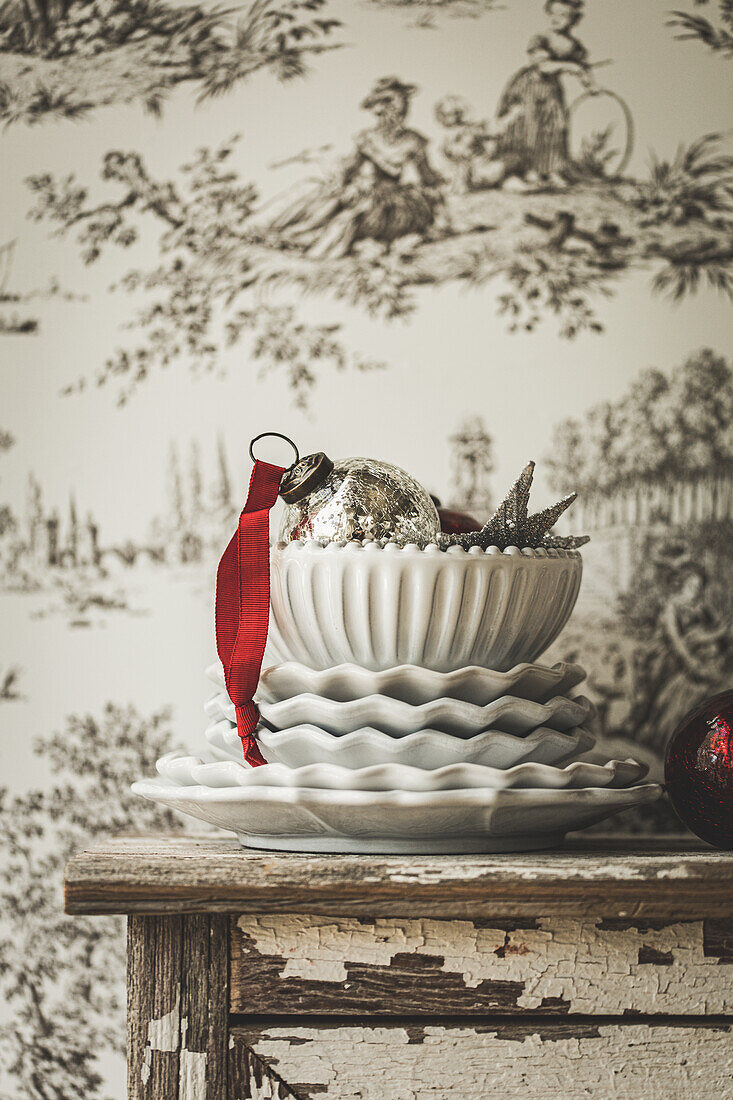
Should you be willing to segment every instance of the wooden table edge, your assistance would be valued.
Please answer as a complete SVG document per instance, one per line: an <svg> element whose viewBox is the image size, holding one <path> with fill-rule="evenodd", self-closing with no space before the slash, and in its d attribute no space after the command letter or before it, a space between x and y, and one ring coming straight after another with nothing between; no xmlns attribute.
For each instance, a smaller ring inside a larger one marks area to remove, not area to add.
<svg viewBox="0 0 733 1100"><path fill-rule="evenodd" d="M76 855L68 862L65 883L65 910L68 914L303 913L340 916L460 918L550 916L585 916L600 918L673 919L727 918L733 916L733 853L719 853L694 841L676 838L583 838L556 852L482 857L394 857L292 856L285 853L246 852L225 836L115 838Z"/></svg>

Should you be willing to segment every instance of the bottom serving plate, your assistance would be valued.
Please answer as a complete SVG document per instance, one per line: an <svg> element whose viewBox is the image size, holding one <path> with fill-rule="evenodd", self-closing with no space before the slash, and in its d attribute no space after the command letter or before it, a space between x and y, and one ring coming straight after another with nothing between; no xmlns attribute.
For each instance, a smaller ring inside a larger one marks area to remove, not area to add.
<svg viewBox="0 0 733 1100"><path fill-rule="evenodd" d="M517 851L556 847L567 832L595 824L613 813L658 799L662 788L656 784L644 784L624 789L592 788L560 790L510 790L472 789L428 792L337 790L303 788L178 786L165 780L142 780L132 785L134 793L235 833L244 847L314 853L424 854Z"/></svg>

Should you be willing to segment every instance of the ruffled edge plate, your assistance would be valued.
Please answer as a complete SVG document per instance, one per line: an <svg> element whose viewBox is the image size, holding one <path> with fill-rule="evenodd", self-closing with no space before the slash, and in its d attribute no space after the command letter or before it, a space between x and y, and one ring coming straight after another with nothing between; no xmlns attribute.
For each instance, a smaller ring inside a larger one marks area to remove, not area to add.
<svg viewBox="0 0 733 1100"><path fill-rule="evenodd" d="M413 665L403 665L380 672L373 672L354 664L343 664L320 671L295 662L286 662L262 670L256 698L267 703L277 703L304 692L340 702L346 702L372 695L383 695L415 706L441 698L459 699L481 707L507 695L542 703L552 695L564 695L582 682L587 675L580 665L560 662L552 666L525 662L504 673L472 665L446 674ZM226 691L223 668L217 661L206 669L206 677L222 691Z"/></svg>
<svg viewBox="0 0 733 1100"><path fill-rule="evenodd" d="M405 764L429 770L455 763L472 763L501 768L511 767L524 761L557 765L590 750L596 742L593 736L584 726L563 732L541 727L522 738L496 729L463 739L428 728L396 739L369 726L344 735L333 735L312 725L305 724L281 731L271 731L262 727L257 730L256 737L262 753L269 762L279 762L295 768L316 763L331 763L350 768L358 768L383 763ZM242 760L242 745L234 725L225 719L210 724L204 732L210 751L220 759Z"/></svg>
<svg viewBox="0 0 733 1100"><path fill-rule="evenodd" d="M470 763L454 764L431 770L398 764L379 764L359 769L350 769L334 764L314 764L294 769L277 763L254 767L233 760L208 762L197 756L174 751L160 758L155 765L158 775L177 784L220 788L261 786L309 788L323 790L358 790L376 792L397 790L422 792L470 789L546 789L559 790L591 787L617 789L629 787L643 778L647 768L633 760L611 760L602 765L576 762L560 767L535 763L520 764L508 769L499 769Z"/></svg>
<svg viewBox="0 0 733 1100"><path fill-rule="evenodd" d="M509 733L524 734L543 725L562 731L587 723L594 715L594 705L582 695L572 699L557 695L543 704L506 695L483 707L456 699L438 699L416 706L382 695L374 695L345 702L339 702L316 695L305 693L274 704L260 703L260 714L265 724L275 729L284 729L303 724L312 724L335 734L345 734L370 725L396 737L428 728L435 729L457 736L470 736L494 727ZM222 691L208 700L204 709L211 718L224 717L235 721L235 709L228 696Z"/></svg>

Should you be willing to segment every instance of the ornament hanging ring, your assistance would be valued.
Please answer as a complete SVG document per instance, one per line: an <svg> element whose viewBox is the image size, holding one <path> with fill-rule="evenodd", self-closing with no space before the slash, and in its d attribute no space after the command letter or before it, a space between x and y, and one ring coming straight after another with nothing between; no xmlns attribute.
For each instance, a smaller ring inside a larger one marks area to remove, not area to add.
<svg viewBox="0 0 733 1100"><path fill-rule="evenodd" d="M290 444L295 453L295 461L293 465L297 464L300 459L299 451L294 441L289 437L281 433L272 431L268 431L259 434L250 441L249 452L250 457L253 462L257 461L253 452L254 444L260 440L267 437L274 437L279 438Z"/></svg>

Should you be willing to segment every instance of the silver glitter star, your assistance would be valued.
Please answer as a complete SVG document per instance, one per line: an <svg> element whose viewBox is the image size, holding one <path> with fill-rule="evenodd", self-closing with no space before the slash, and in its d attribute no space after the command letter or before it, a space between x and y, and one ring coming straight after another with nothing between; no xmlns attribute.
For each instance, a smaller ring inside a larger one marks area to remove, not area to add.
<svg viewBox="0 0 733 1100"><path fill-rule="evenodd" d="M443 550L454 544L466 549L476 545L485 550L491 545L503 550L512 545L520 548L576 549L589 541L589 536L560 536L549 533L557 520L576 499L577 494L573 493L547 508L530 516L528 512L530 490L533 480L535 464L529 461L507 495L484 527L479 531L457 534L444 534L440 536L439 544Z"/></svg>

